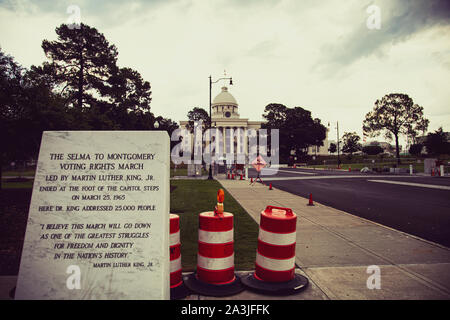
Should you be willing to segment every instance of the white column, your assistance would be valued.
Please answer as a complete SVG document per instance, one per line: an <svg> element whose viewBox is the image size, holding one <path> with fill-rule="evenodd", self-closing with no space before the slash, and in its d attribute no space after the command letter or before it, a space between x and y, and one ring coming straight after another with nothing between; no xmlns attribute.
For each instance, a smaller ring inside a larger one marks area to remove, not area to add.
<svg viewBox="0 0 450 320"><path fill-rule="evenodd" d="M222 156L227 153L226 144L226 127L222 127L222 132L223 140L222 145L223 143L223 149Z"/></svg>
<svg viewBox="0 0 450 320"><path fill-rule="evenodd" d="M241 129L242 129L241 127L237 127L237 154L241 154L242 153L241 146Z"/></svg>
<svg viewBox="0 0 450 320"><path fill-rule="evenodd" d="M247 157L248 155L248 140L247 131L247 127L245 127L244 130L244 153Z"/></svg>
<svg viewBox="0 0 450 320"><path fill-rule="evenodd" d="M217 162L220 154L220 144L219 140L220 136L220 130L217 126L216 128L215 137L215 157Z"/></svg>
<svg viewBox="0 0 450 320"><path fill-rule="evenodd" d="M234 127L230 127L230 154L234 154ZM234 155L233 158L234 160Z"/></svg>

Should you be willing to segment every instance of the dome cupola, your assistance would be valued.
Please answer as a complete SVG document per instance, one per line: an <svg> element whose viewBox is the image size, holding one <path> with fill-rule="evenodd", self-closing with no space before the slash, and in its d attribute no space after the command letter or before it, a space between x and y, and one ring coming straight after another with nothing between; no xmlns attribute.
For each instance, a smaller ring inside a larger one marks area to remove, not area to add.
<svg viewBox="0 0 450 320"><path fill-rule="evenodd" d="M212 117L217 118L239 118L238 109L238 105L236 100L228 91L228 87L224 86L221 91L214 99L212 105L212 113L213 111Z"/></svg>

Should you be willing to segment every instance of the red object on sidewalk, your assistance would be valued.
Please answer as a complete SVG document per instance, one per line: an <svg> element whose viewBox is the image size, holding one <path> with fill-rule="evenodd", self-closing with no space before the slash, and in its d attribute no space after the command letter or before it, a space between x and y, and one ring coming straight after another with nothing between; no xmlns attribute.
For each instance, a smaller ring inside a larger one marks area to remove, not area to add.
<svg viewBox="0 0 450 320"><path fill-rule="evenodd" d="M348 171L351 172L351 168L350 165Z"/></svg>
<svg viewBox="0 0 450 320"><path fill-rule="evenodd" d="M233 214L228 212L223 212L224 191L220 189L217 196L218 203L215 211L203 212L199 214L198 245L197 264L196 273L189 275L185 281L186 286L194 292L202 295L211 296L223 296L232 295L244 290L239 277L234 273L235 269L234 264L234 225Z"/></svg>
<svg viewBox="0 0 450 320"><path fill-rule="evenodd" d="M269 188L269 190L273 190L272 187L272 183L270 183Z"/></svg>
<svg viewBox="0 0 450 320"><path fill-rule="evenodd" d="M181 246L180 239L179 216L175 214L170 214L170 289L179 286L182 282L181 254L180 249Z"/></svg>
<svg viewBox="0 0 450 320"><path fill-rule="evenodd" d="M199 214L199 234L198 245L197 268L197 276L199 280L212 284L223 284L231 282L235 279L234 272L234 253L233 230L233 214L225 212L220 216L214 214L214 212L204 212Z"/></svg>
<svg viewBox="0 0 450 320"><path fill-rule="evenodd" d="M181 245L180 240L180 220L178 215L174 214L170 214L170 230L169 245L170 267L170 291L171 299L181 299L186 297L189 293L183 282L182 275L181 254L180 249Z"/></svg>
<svg viewBox="0 0 450 320"><path fill-rule="evenodd" d="M310 193L309 197L309 201L308 206L314 206L313 200L312 197L312 193Z"/></svg>
<svg viewBox="0 0 450 320"><path fill-rule="evenodd" d="M241 174L240 176L240 180L243 180L243 175Z"/></svg>
<svg viewBox="0 0 450 320"><path fill-rule="evenodd" d="M263 281L270 282L282 282L291 280L294 276L295 262L296 228L297 216L288 208L284 208L269 206L261 212L259 236L258 237L258 246L255 267L255 277Z"/></svg>
<svg viewBox="0 0 450 320"><path fill-rule="evenodd" d="M308 283L308 279L300 275L295 273L295 256L297 216L290 208L286 208L271 206L267 206L265 210L261 212L255 267L255 272L241 279L243 284L252 290L262 293L271 294L292 294L306 287Z"/></svg>

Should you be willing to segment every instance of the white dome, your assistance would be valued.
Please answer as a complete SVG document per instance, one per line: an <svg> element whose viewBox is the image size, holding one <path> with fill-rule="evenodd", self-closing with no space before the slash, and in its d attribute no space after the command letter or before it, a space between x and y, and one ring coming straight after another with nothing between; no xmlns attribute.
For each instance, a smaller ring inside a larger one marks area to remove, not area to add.
<svg viewBox="0 0 450 320"><path fill-rule="evenodd" d="M217 95L214 99L212 105L232 105L236 106L238 105L237 102L233 96L228 92L228 88L224 86L223 88L222 86L222 92Z"/></svg>

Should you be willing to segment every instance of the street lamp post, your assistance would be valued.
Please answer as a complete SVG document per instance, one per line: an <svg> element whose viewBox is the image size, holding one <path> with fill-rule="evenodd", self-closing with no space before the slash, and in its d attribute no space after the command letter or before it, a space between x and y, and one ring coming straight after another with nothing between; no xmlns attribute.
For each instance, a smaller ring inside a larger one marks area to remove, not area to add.
<svg viewBox="0 0 450 320"><path fill-rule="evenodd" d="M232 77L226 77L220 78L215 81L212 81L212 77L210 75L209 78L209 130L210 128L209 135L209 146L210 162L209 169L208 180L212 180L213 179L212 172L212 161L211 138L212 118L212 102L211 98L212 92L212 84L219 82L221 80L230 80L229 85L233 85L232 81Z"/></svg>
<svg viewBox="0 0 450 320"><path fill-rule="evenodd" d="M339 139L340 141L339 136L339 126L337 121L337 128L336 126L337 132L337 148L338 156L337 154L338 170L340 167L340 154Z"/></svg>

